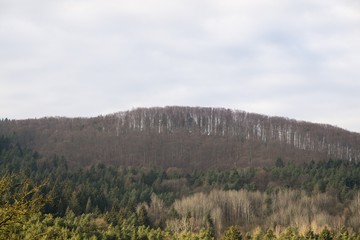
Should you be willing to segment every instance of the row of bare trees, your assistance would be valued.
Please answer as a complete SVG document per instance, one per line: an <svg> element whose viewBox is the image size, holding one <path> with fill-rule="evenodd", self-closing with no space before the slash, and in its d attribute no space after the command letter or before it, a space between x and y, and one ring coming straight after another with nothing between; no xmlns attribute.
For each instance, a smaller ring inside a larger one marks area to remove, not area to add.
<svg viewBox="0 0 360 240"><path fill-rule="evenodd" d="M300 162L332 158L358 161L360 157L360 134L349 132L332 126L308 123L277 117L273 117L233 110L216 108L166 107L164 108L141 108L115 114L93 118L47 118L16 121L6 120L0 122L0 134L14 136L20 143L35 149L46 155L56 154L65 156L70 163L86 166L99 162L110 163L116 165L151 165L165 167L197 168L210 167L217 167L224 168L269 165L278 157L296 162Z"/></svg>
<svg viewBox="0 0 360 240"><path fill-rule="evenodd" d="M289 226L296 227L303 233L310 229L318 233L326 226L338 231L344 226L355 231L360 231L360 193L357 194L354 199L346 203L341 203L334 197L326 193L320 193L313 195L308 195L304 192L296 190L284 190L269 194L262 192L253 192L245 190L235 191L212 190L210 193L198 193L175 201L170 209L166 208L161 199L154 195L149 206L145 205L150 217L159 224L162 221L166 221L166 226L178 232L187 231L197 231L202 228L208 228L211 220L211 225L217 233L221 233L228 227L232 225L239 225L243 231L252 231L259 227L265 229L270 226L280 232L289 227ZM176 211L176 217L168 217L170 211Z"/></svg>
<svg viewBox="0 0 360 240"><path fill-rule="evenodd" d="M229 109L213 108L168 107L166 108L140 108L132 111L117 113L118 123L117 130L122 128L143 131L173 132L180 129L190 132L196 132L207 135L232 136L237 136L244 139L249 140L249 139L262 141L267 143L272 142L289 145L298 149L322 152L332 157L344 159L355 160L359 159L360 153L356 147L360 140L357 134L350 133L344 130L327 125L322 125L303 122L277 117L272 117L240 111L234 111Z"/></svg>

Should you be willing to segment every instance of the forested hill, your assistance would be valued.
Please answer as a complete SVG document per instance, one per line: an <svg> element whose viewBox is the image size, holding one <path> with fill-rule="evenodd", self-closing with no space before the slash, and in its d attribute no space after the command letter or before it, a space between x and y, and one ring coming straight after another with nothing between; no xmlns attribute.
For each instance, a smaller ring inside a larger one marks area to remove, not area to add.
<svg viewBox="0 0 360 240"><path fill-rule="evenodd" d="M285 161L302 162L332 159L339 159L353 161L360 161L360 134L347 131L333 126L299 121L278 117L273 117L241 111L219 108L167 107L163 108L140 108L129 111L91 118L64 118L60 117L23 120L1 120L0 125L0 135L10 136L21 144L36 150L45 156L56 155L63 155L70 164L77 166L88 166L100 162L120 166L156 166L165 168L174 167L191 169L216 168L228 168L254 166L266 166L274 163L277 158L281 158Z"/></svg>

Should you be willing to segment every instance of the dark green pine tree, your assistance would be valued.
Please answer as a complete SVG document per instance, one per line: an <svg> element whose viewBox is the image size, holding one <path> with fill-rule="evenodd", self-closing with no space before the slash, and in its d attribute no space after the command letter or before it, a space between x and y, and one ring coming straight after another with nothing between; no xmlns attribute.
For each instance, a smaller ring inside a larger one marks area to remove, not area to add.
<svg viewBox="0 0 360 240"><path fill-rule="evenodd" d="M276 236L274 234L272 229L270 228L269 228L263 238L265 240L275 240L276 238Z"/></svg>
<svg viewBox="0 0 360 240"><path fill-rule="evenodd" d="M148 215L148 213L144 205L142 205L139 210L138 215L137 217L139 226L150 226L150 221Z"/></svg>
<svg viewBox="0 0 360 240"><path fill-rule="evenodd" d="M330 240L334 239L334 233L326 227L321 231L321 232L319 236L319 240Z"/></svg>
<svg viewBox="0 0 360 240"><path fill-rule="evenodd" d="M206 225L209 232L210 237L214 238L215 236L215 225L213 219L212 220L211 216L209 212L206 217Z"/></svg>
<svg viewBox="0 0 360 240"><path fill-rule="evenodd" d="M85 209L85 213L91 213L92 211L92 204L90 196L87 201Z"/></svg>
<svg viewBox="0 0 360 240"><path fill-rule="evenodd" d="M224 235L223 240L242 240L243 238L240 230L238 226L232 225L234 226L230 226L224 233Z"/></svg>

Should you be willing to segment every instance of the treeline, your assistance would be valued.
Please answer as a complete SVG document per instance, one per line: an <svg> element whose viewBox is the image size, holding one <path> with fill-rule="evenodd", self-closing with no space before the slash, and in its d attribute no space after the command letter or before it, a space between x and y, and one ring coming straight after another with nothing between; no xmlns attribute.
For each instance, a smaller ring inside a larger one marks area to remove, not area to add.
<svg viewBox="0 0 360 240"><path fill-rule="evenodd" d="M317 160L338 159L356 161L360 160L360 134L347 131L330 125L316 124L277 117L273 117L221 108L179 107L166 107L164 108L141 108L109 115L90 118L48 118L21 120L0 120L0 135L12 136L23 145L39 151L45 156L49 157L53 155L65 156L70 167L89 167L98 163L104 163L115 167L124 166L153 166L165 168L174 167L192 169L227 169L248 167L271 166L273 161L279 156L297 163L309 162L312 158Z"/></svg>
<svg viewBox="0 0 360 240"><path fill-rule="evenodd" d="M360 182L360 164L348 161L332 160L296 165L279 158L273 161L273 166L261 168L242 168L227 170L195 170L191 171L178 168L120 167L116 168L100 164L88 168L72 169L63 157L56 156L45 158L35 151L24 147L7 137L0 137L0 176L11 177L18 185L31 180L33 186L42 185L41 194L52 201L46 201L41 211L26 218L22 230L17 229L17 236L21 236L20 231L29 236L45 234L50 238L68 239L73 237L101 239L170 239L193 238L202 239L225 236L227 231L238 231L245 237L264 236L271 233L279 238L285 234L291 234L304 237L309 232L320 237L325 228L334 238L346 231L349 237L360 231L360 196L359 192Z"/></svg>

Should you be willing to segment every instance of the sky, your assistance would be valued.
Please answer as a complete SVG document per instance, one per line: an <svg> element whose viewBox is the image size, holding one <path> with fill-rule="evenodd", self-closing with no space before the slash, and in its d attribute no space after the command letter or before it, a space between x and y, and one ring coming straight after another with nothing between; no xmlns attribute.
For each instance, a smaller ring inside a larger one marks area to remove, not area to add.
<svg viewBox="0 0 360 240"><path fill-rule="evenodd" d="M189 106L220 107L333 125L352 131L360 133L360 0L304 0L300 1L276 0L151 0L105 0L0 0L0 118L23 119L50 116L89 117L129 110L138 107L169 106Z"/></svg>

